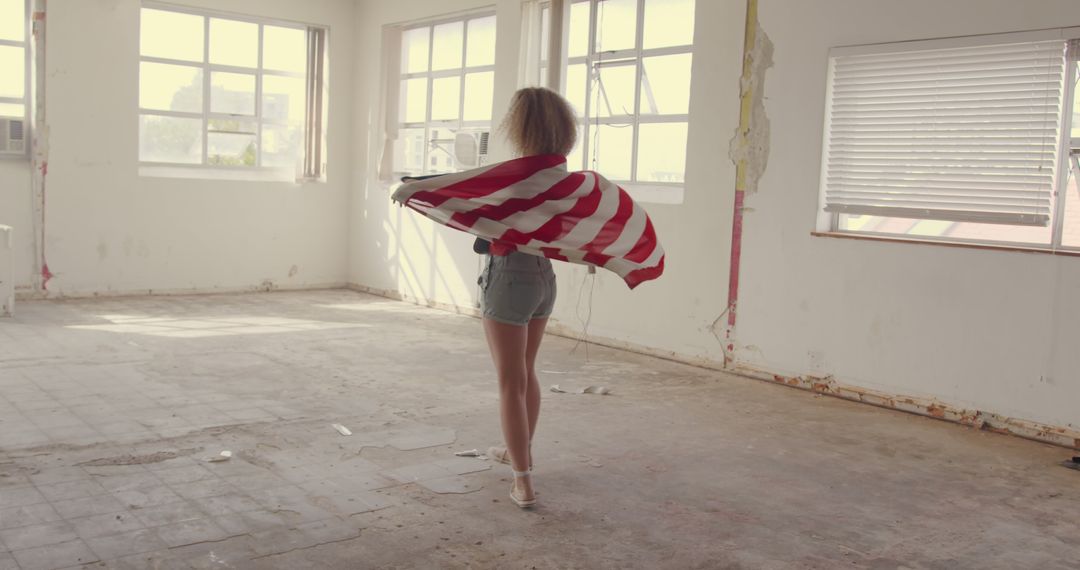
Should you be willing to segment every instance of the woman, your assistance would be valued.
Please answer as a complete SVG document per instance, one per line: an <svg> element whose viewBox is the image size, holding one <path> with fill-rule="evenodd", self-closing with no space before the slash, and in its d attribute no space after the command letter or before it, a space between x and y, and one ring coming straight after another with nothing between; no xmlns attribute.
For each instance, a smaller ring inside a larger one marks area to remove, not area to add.
<svg viewBox="0 0 1080 570"><path fill-rule="evenodd" d="M499 380L501 422L506 448L491 448L488 453L496 460L511 464L514 476L510 497L519 507L526 508L536 504L531 475L531 442L536 429L540 408L541 391L535 369L535 361L556 296L556 279L550 262L547 258L516 252L505 255L488 255L486 266L480 278L483 326ZM544 88L525 88L514 95L509 112L501 127L517 154L523 156L558 154L565 157L573 149L577 134L575 116L570 106L559 94Z"/></svg>

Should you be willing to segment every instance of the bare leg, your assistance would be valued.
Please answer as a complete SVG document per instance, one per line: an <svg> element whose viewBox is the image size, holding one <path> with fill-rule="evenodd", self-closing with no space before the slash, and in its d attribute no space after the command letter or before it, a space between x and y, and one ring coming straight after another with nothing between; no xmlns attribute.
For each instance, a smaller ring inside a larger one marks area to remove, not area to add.
<svg viewBox="0 0 1080 570"><path fill-rule="evenodd" d="M485 318L483 324L499 380L501 421L504 438L514 471L528 471L529 465L530 426L526 402L528 375L526 364L526 356L528 340L528 328L524 326L509 325ZM534 497L530 478L515 478L515 485L521 498L530 499Z"/></svg>
<svg viewBox="0 0 1080 570"><path fill-rule="evenodd" d="M536 432L541 404L541 390L535 368L536 359L548 319L533 319L528 325L528 334L525 359L527 375L526 404L528 416L530 445L529 450L529 467L533 466L533 460L531 452L531 443Z"/></svg>

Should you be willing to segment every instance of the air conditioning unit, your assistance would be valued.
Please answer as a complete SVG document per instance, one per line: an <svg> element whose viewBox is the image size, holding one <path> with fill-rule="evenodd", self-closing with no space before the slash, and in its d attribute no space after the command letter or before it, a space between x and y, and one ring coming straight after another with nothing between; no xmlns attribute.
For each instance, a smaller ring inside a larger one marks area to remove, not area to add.
<svg viewBox="0 0 1080 570"><path fill-rule="evenodd" d="M488 164L489 131L461 131L456 134L454 140L454 157L460 166L466 168L474 168Z"/></svg>
<svg viewBox="0 0 1080 570"><path fill-rule="evenodd" d="M9 117L0 117L0 154L15 155L25 154L26 150L25 122L23 118Z"/></svg>

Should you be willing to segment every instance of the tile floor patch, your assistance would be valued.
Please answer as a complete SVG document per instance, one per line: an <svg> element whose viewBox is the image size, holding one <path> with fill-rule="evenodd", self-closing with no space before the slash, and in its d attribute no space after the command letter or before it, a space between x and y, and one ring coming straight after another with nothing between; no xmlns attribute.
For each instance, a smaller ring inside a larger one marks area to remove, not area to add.
<svg viewBox="0 0 1080 570"><path fill-rule="evenodd" d="M134 510L132 514L147 527L162 526L202 518L206 518L206 514L194 504L190 502L180 502Z"/></svg>
<svg viewBox="0 0 1080 570"><path fill-rule="evenodd" d="M187 521L164 526L156 528L157 535L171 548L203 542L220 540L229 536L224 529L215 524L209 519L203 519Z"/></svg>
<svg viewBox="0 0 1080 570"><path fill-rule="evenodd" d="M40 503L39 504L29 505L4 509L0 509L0 530L45 523L60 520L62 517L49 503Z"/></svg>
<svg viewBox="0 0 1080 570"><path fill-rule="evenodd" d="M12 552L22 570L49 570L93 563L100 560L82 540L75 540L51 545Z"/></svg>
<svg viewBox="0 0 1080 570"><path fill-rule="evenodd" d="M381 472L380 474L390 479L403 483L412 483L427 479L441 478L453 475L450 471L434 462L415 464Z"/></svg>
<svg viewBox="0 0 1080 570"><path fill-rule="evenodd" d="M70 521L78 535L85 540L105 536L127 532L144 528L142 522L130 511L91 516Z"/></svg>
<svg viewBox="0 0 1080 570"><path fill-rule="evenodd" d="M33 486L25 487L0 488L0 509L24 506L42 503L46 502L46 497Z"/></svg>
<svg viewBox="0 0 1080 570"><path fill-rule="evenodd" d="M148 487L113 493L122 503L132 509L152 507L180 501L183 499L170 489L164 486Z"/></svg>
<svg viewBox="0 0 1080 570"><path fill-rule="evenodd" d="M64 518L69 519L118 512L126 510L125 506L114 497L110 495L99 495L99 496L53 502L53 506Z"/></svg>
<svg viewBox="0 0 1080 570"><path fill-rule="evenodd" d="M93 480L86 479L81 480L37 486L38 490L50 501L54 502L66 500L96 496L108 493L99 483Z"/></svg>
<svg viewBox="0 0 1080 570"><path fill-rule="evenodd" d="M460 476L449 477L419 481L420 485L436 493L443 494L463 494L475 492L480 490L484 487L475 479L471 479Z"/></svg>
<svg viewBox="0 0 1080 570"><path fill-rule="evenodd" d="M0 541L12 552L20 550L61 543L74 540L78 538L71 524L66 521L55 521L0 531Z"/></svg>
<svg viewBox="0 0 1080 570"><path fill-rule="evenodd" d="M97 556L103 560L115 559L134 554L151 552L167 548L165 542L159 538L152 529L140 529L109 536L87 539L86 543Z"/></svg>

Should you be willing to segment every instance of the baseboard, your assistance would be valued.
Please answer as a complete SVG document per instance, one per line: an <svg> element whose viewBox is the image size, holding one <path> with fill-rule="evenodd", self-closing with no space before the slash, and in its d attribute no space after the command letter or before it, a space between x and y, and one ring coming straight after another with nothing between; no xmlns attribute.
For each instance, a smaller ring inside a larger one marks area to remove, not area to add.
<svg viewBox="0 0 1080 570"><path fill-rule="evenodd" d="M54 300L133 297L140 296L167 296L233 294L263 292L309 291L315 290L348 289L346 282L335 282L319 284L311 284L290 286L267 282L262 284L243 287L225 287L205 288L199 287L163 289L136 289L124 290L59 292L47 291L34 291L30 290L16 291L16 301L45 300Z"/></svg>
<svg viewBox="0 0 1080 570"><path fill-rule="evenodd" d="M772 372L743 364L725 367L723 361L686 355L613 339L591 336L583 337L577 329L552 320L548 327L548 332L555 335L596 345L636 353L702 368L735 374L744 377L897 411L915 414L935 419L1074 449L1080 449L1080 431L1002 415L992 412L963 408L933 399L891 394L836 382L834 378L809 375L793 376ZM412 298L395 291L382 290L350 283L349 289L379 296L475 317L480 317L478 310Z"/></svg>

